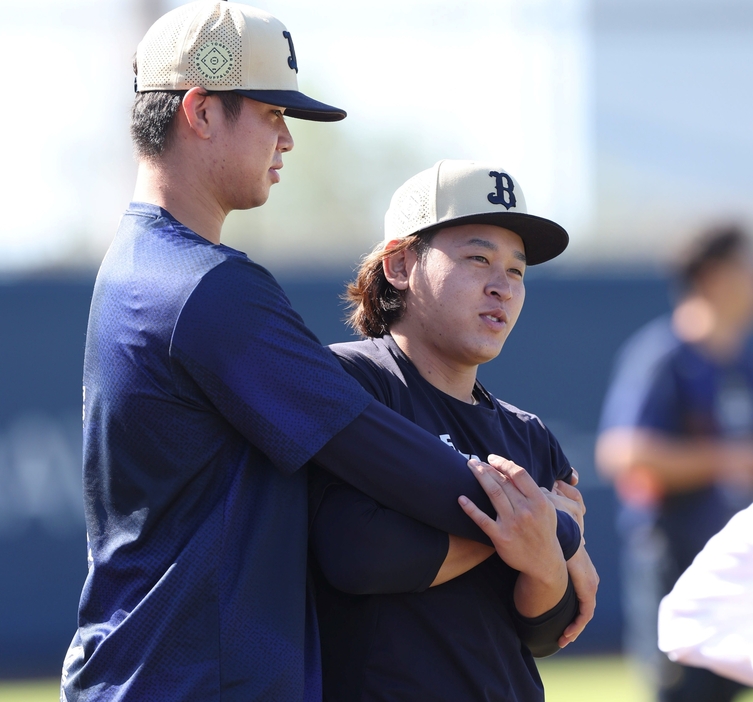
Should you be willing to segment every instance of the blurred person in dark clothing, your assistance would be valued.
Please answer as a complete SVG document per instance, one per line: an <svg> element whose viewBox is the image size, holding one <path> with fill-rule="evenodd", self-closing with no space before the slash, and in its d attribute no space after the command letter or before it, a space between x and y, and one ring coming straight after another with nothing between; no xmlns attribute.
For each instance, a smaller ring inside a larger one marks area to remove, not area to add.
<svg viewBox="0 0 753 702"><path fill-rule="evenodd" d="M628 651L650 667L658 701L665 702L723 702L733 699L742 687L707 670L672 664L656 647L656 620L659 601L671 588L711 536L720 531L735 512L750 503L753 480L753 346L750 335L753 324L753 256L749 239L739 227L729 226L708 231L691 243L676 270L679 295L672 313L656 319L637 331L621 349L604 405L596 448L596 465L602 475L613 481L623 506L617 526L624 540L623 579Z"/></svg>

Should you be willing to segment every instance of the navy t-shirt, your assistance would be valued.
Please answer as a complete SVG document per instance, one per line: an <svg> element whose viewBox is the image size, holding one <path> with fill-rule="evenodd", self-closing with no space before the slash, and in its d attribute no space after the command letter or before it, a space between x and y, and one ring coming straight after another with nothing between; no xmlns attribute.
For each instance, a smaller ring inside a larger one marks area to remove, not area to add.
<svg viewBox="0 0 753 702"><path fill-rule="evenodd" d="M383 508L369 497L316 468L311 473L312 528L311 539L316 562L317 598L323 655L325 702L443 701L480 700L532 702L543 699L543 687L530 651L522 644L515 627L513 593L517 573L495 555L459 577L435 587L429 588L447 553L447 536ZM572 469L555 438L535 416L493 398L477 384L482 400L475 406L453 398L428 383L390 337L331 346L347 371L380 401L438 437L464 455L485 458L490 452L502 455L525 467L540 486L551 488L555 480L568 478Z"/></svg>
<svg viewBox="0 0 753 702"><path fill-rule="evenodd" d="M302 466L333 436L360 414L372 400L307 329L270 273L237 251L202 239L155 205L132 203L100 270L94 291L86 343L84 375L84 489L89 548L89 571L80 602L79 627L65 660L64 700L320 700L318 642L306 590L307 482ZM302 374L317 382L301 383Z"/></svg>
<svg viewBox="0 0 753 702"><path fill-rule="evenodd" d="M753 438L753 353L749 343L738 356L726 363L715 362L696 346L683 342L673 333L669 315L653 321L634 334L626 343L617 360L615 372L602 412L600 431L618 427L633 427L655 430L677 438L690 437ZM722 528L735 510L744 504L733 505L728 495L717 484L667 494L656 507L655 524L666 533L672 564L665 564L672 572L671 581L687 568L708 539ZM622 521L627 527L645 521L629 507Z"/></svg>

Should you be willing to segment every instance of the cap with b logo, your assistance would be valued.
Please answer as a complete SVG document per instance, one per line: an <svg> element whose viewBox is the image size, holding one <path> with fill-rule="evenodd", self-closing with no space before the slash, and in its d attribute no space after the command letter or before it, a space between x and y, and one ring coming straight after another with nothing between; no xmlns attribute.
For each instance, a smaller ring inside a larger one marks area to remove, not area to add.
<svg viewBox="0 0 753 702"><path fill-rule="evenodd" d="M528 266L542 263L559 255L568 245L569 237L565 229L551 220L528 214L522 189L516 179L497 164L463 160L443 160L408 180L394 193L385 217L385 242L415 234L465 224L489 224L506 228L519 235L524 243Z"/></svg>
<svg viewBox="0 0 753 702"><path fill-rule="evenodd" d="M232 91L258 101L286 108L286 116L318 121L338 121L346 116L345 111L310 98L298 90L297 76L298 66L291 34L281 22L268 13L240 3L217 0L202 0L175 8L154 23L138 46L136 92L185 90L198 86L214 91Z"/></svg>

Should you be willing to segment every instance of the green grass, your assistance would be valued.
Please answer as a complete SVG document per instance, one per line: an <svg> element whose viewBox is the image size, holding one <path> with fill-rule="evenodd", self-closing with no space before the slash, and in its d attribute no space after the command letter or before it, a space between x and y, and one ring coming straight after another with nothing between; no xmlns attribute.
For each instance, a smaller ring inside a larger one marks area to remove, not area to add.
<svg viewBox="0 0 753 702"><path fill-rule="evenodd" d="M538 665L544 684L547 702L652 702L648 689L642 684L638 675L624 658L614 657L557 657L538 661Z"/></svg>
<svg viewBox="0 0 753 702"><path fill-rule="evenodd" d="M556 657L539 661L538 665L544 684L547 702L653 702L653 699L638 672L626 659L617 656L607 657ZM753 702L753 691L737 697L736 702Z"/></svg>
<svg viewBox="0 0 753 702"><path fill-rule="evenodd" d="M652 702L647 689L642 683L639 674L622 657L582 657L572 656L547 659L538 662L546 691L546 702ZM59 698L59 680L44 680L24 682L0 682L0 702L56 702ZM753 691L738 698L737 702L753 702Z"/></svg>
<svg viewBox="0 0 753 702"><path fill-rule="evenodd" d="M60 683L58 679L53 680L0 682L0 702L57 702L59 699L59 689Z"/></svg>

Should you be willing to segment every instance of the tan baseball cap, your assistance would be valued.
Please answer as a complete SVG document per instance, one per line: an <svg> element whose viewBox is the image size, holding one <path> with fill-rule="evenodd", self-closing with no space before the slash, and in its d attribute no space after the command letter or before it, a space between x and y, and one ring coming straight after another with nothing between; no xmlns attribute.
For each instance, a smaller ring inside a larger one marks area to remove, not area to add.
<svg viewBox="0 0 753 702"><path fill-rule="evenodd" d="M408 180L394 193L385 217L385 242L414 234L471 223L491 224L509 229L519 235L525 244L527 265L542 263L559 255L568 245L569 237L564 228L552 221L528 213L523 192L517 180L497 164L463 160L441 160L429 169L421 172Z"/></svg>
<svg viewBox="0 0 753 702"><path fill-rule="evenodd" d="M232 91L258 101L287 108L286 116L318 121L339 121L347 115L345 111L310 98L298 90L297 76L298 65L291 35L283 24L270 14L241 3L216 0L202 0L175 8L154 23L138 46L136 92L183 90L198 86L214 91Z"/></svg>

